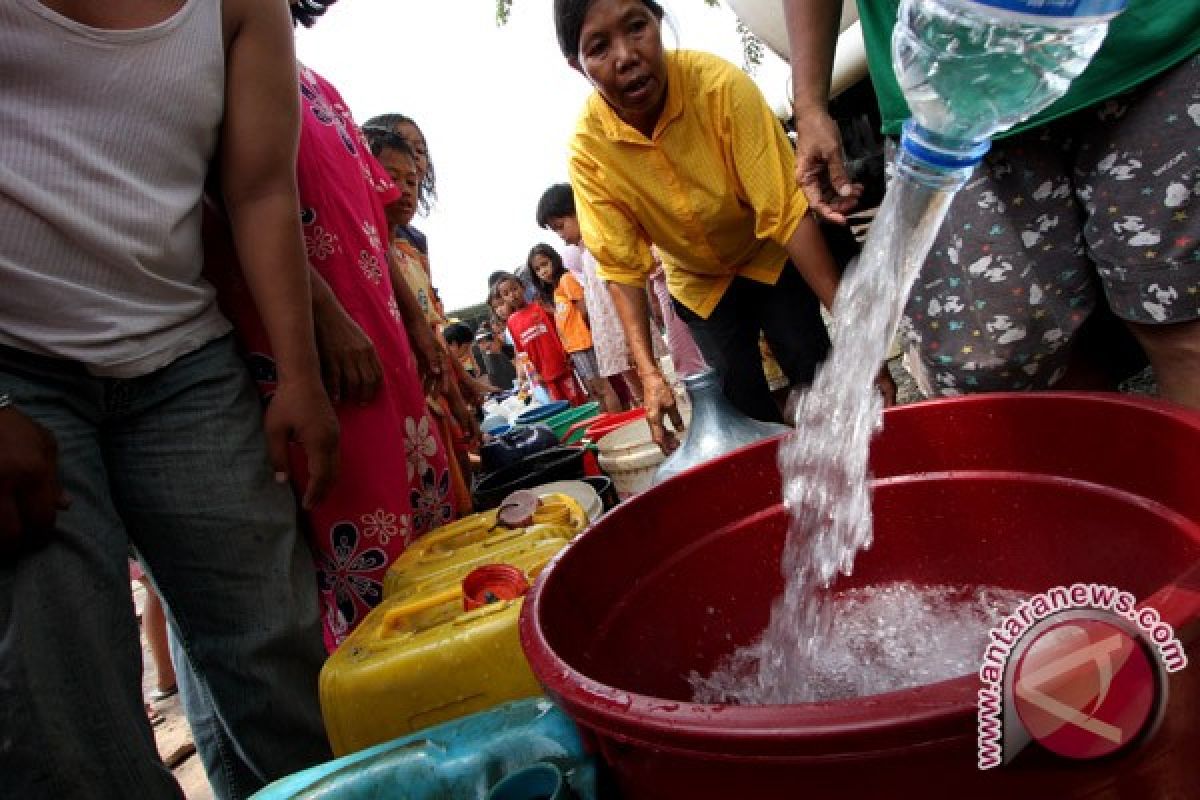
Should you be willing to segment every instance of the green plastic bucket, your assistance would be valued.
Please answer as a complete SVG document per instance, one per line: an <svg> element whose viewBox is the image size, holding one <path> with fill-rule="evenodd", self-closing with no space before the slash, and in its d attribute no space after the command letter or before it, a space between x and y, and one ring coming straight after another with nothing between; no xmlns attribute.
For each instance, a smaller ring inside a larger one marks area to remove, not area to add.
<svg viewBox="0 0 1200 800"><path fill-rule="evenodd" d="M596 417L599 413L599 402L593 401L576 407L565 410L544 421L551 429L564 445L570 443L562 440L567 431L578 422Z"/></svg>

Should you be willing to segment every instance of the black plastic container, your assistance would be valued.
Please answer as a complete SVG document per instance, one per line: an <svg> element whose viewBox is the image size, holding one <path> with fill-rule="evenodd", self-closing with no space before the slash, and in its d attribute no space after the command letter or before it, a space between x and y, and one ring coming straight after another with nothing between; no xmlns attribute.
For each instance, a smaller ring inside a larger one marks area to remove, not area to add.
<svg viewBox="0 0 1200 800"><path fill-rule="evenodd" d="M559 480L578 480L584 477L583 462L584 450L580 448L559 446L531 455L483 477L476 485L472 493L477 512L497 507L507 495L520 489L528 489Z"/></svg>
<svg viewBox="0 0 1200 800"><path fill-rule="evenodd" d="M606 512L612 510L620 501L612 479L604 475L598 476L586 476L581 479L590 485L596 491L600 498Z"/></svg>

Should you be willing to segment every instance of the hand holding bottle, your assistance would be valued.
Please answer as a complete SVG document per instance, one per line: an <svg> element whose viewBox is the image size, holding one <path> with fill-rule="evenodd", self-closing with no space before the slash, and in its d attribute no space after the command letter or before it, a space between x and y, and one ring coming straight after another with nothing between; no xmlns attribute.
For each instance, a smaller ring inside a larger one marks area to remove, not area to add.
<svg viewBox="0 0 1200 800"><path fill-rule="evenodd" d="M801 108L798 104L795 111L796 143L796 180L808 200L811 209L825 220L843 225L847 223L846 214L855 208L864 190L863 184L851 181L845 162L840 133L836 123L824 108Z"/></svg>

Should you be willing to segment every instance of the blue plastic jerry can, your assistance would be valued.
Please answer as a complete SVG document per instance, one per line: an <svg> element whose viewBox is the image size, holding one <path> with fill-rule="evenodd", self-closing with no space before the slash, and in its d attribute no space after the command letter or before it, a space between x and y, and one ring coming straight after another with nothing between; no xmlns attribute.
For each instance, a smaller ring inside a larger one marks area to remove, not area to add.
<svg viewBox="0 0 1200 800"><path fill-rule="evenodd" d="M596 800L596 763L585 751L577 729L567 716L547 699L540 697L512 702L481 713L444 723L283 778L253 795L252 800L447 800L486 800L496 786L507 797L520 797L510 792L514 784L529 784L528 777L561 776L561 789L554 794L540 793L529 797L561 797L576 800ZM515 780L504 780L514 774Z"/></svg>

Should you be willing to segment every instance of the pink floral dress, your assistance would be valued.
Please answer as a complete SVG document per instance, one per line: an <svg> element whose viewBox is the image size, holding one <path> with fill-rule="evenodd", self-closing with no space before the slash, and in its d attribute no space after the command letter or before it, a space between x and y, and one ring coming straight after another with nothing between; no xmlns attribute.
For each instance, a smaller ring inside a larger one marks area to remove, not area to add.
<svg viewBox="0 0 1200 800"><path fill-rule="evenodd" d="M633 366L624 332L613 301L605 283L598 277L596 260L583 248L581 265L584 278L581 282L585 292L585 302L588 309L589 322L600 373L604 378L622 374Z"/></svg>
<svg viewBox="0 0 1200 800"><path fill-rule="evenodd" d="M384 371L382 390L365 406L347 402L335 406L341 430L339 479L328 497L307 516L316 565L327 646L334 647L381 601L384 572L412 540L453 518L447 452L428 413L415 362L390 282L386 250L390 245L384 206L399 194L390 179L372 157L338 92L309 68L300 67L302 118L297 172L305 246L310 264L322 275L346 311L373 342ZM275 367L262 326L236 273L217 281L226 311L232 317L263 395L269 399L276 381ZM293 456L303 458L298 447Z"/></svg>

